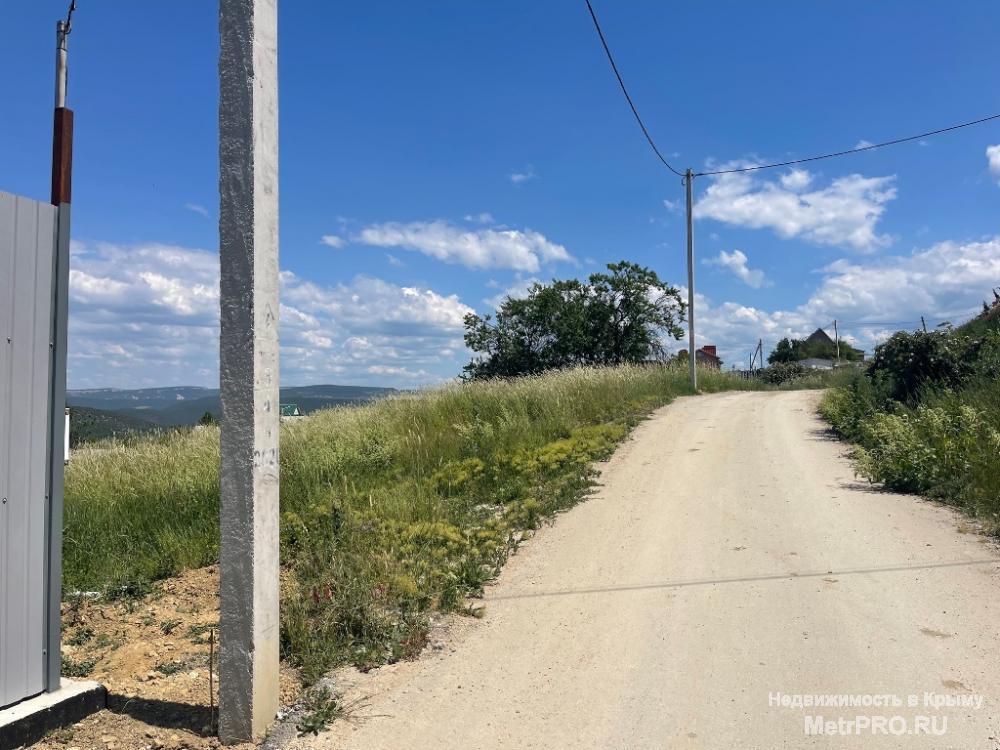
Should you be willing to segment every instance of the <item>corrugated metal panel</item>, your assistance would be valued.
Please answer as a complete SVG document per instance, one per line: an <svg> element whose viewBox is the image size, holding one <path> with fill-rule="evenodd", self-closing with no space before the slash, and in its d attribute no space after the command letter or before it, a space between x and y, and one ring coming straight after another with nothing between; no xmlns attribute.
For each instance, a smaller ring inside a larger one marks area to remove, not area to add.
<svg viewBox="0 0 1000 750"><path fill-rule="evenodd" d="M5 501L0 506L0 707L45 690L46 588L45 574L48 543L46 532L50 351L52 324L52 280L57 210L50 205L0 192L0 409L0 493Z"/></svg>

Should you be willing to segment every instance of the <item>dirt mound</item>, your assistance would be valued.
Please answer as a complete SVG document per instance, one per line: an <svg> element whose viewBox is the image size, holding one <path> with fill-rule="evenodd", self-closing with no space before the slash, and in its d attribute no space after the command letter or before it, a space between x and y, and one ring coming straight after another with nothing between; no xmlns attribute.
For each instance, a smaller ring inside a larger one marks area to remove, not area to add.
<svg viewBox="0 0 1000 750"><path fill-rule="evenodd" d="M219 615L219 569L215 566L188 572L157 584L152 592L140 598L130 596L111 601L75 596L63 604L63 676L93 679L105 685L109 692L109 708L65 730L54 732L33 747L39 750L90 750L180 749L203 750L220 746L214 734L218 696L218 650L213 646ZM302 687L294 670L283 668L281 678L282 704L291 704ZM210 666L210 651L215 655Z"/></svg>

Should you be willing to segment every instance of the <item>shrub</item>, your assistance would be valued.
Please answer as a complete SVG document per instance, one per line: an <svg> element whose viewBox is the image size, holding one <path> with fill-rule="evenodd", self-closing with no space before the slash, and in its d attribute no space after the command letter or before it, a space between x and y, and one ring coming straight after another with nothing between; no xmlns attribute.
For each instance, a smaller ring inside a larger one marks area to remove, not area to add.
<svg viewBox="0 0 1000 750"><path fill-rule="evenodd" d="M992 486L992 497L980 495L974 488L976 475L984 470L994 474L1000 452L1000 432L985 418L985 414L971 405L959 404L951 408L919 406L914 410L902 410L897 413L877 412L862 424L861 445L858 454L860 472L871 480L884 482L891 489L923 493L956 501L962 504L971 503L970 509L992 515L997 513L997 485Z"/></svg>
<svg viewBox="0 0 1000 750"><path fill-rule="evenodd" d="M760 378L762 382L773 385L779 385L796 379L804 375L807 371L805 367L796 362L777 362L760 371Z"/></svg>
<svg viewBox="0 0 1000 750"><path fill-rule="evenodd" d="M820 413L840 435L859 444L857 455L859 471L870 480L882 482L891 489L928 494L954 504L985 520L988 526L1000 531L1000 330L995 317L986 316L956 330L910 333L899 332L878 348L868 373L826 393L820 404Z"/></svg>
<svg viewBox="0 0 1000 750"><path fill-rule="evenodd" d="M973 339L949 330L926 332L897 332L887 341L877 347L868 372L869 377L884 387L887 396L896 401L911 404L916 403L918 394L927 387L942 388L958 388L975 373L976 360L982 343L982 339Z"/></svg>

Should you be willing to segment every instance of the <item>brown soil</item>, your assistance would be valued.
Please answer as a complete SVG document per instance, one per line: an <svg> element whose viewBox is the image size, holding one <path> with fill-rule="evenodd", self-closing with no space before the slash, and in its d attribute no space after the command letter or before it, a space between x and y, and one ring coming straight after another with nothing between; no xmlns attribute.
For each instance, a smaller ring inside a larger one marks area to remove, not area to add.
<svg viewBox="0 0 1000 750"><path fill-rule="evenodd" d="M33 747L37 750L105 750L178 749L201 750L220 747L213 731L213 710L218 701L217 648L215 654L214 696L209 700L210 642L219 621L218 570L217 566L182 573L179 577L160 582L148 597L111 602L81 599L63 603L63 676L81 676L101 682L109 690L109 708L67 729L53 733ZM291 705L302 686L293 669L283 667L281 677L281 704Z"/></svg>

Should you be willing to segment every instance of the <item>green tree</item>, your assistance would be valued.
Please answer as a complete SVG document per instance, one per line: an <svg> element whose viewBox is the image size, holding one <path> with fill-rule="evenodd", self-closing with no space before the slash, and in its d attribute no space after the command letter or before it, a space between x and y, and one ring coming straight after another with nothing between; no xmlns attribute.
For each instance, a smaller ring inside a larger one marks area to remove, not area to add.
<svg viewBox="0 0 1000 750"><path fill-rule="evenodd" d="M217 424L217 421L210 411L206 411L199 420L198 424L202 426L208 426L212 425Z"/></svg>
<svg viewBox="0 0 1000 750"><path fill-rule="evenodd" d="M801 342L797 340L791 340L787 337L780 340L768 357L768 363L773 364L793 362L805 357L798 356Z"/></svg>
<svg viewBox="0 0 1000 750"><path fill-rule="evenodd" d="M677 289L661 281L654 271L626 261L607 265L608 272L592 274L586 282L573 279L533 285L524 299L507 298L498 309L495 317L470 314L465 317L465 342L477 355L464 369L464 378L471 379L509 377L576 365L604 365L643 361L663 354L662 339L666 336L681 339L685 307Z"/></svg>

